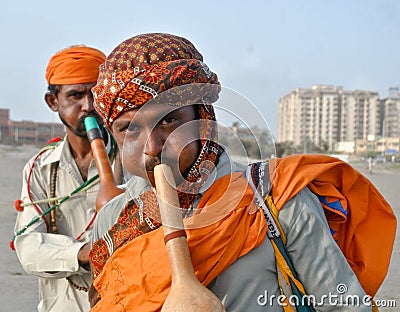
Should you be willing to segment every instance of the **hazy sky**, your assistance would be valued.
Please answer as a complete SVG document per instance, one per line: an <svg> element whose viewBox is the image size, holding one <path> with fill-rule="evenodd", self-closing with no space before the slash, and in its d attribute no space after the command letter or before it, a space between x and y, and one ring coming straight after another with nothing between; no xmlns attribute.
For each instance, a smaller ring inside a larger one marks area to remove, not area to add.
<svg viewBox="0 0 400 312"><path fill-rule="evenodd" d="M132 1L75 0L61 1L1 1L0 5L0 90L1 94L0 108L10 108L12 120L58 121L57 115L51 112L43 100L43 95L46 90L45 71L49 58L57 51L72 44L84 44L101 49L108 55L121 41L138 34L149 32L167 32L186 37L191 40L203 55L205 62L219 77L223 85L240 93L257 106L267 121L273 133L277 132L277 114L279 98L298 87L309 88L315 84L341 85L345 90L362 89L378 91L381 97L387 97L389 86L398 86L400 82L400 0L358 0L228 1Z"/></svg>

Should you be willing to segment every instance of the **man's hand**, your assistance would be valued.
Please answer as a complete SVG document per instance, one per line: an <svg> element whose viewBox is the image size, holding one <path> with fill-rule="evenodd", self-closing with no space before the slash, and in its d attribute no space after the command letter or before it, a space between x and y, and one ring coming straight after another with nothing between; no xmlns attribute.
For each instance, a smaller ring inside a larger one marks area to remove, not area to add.
<svg viewBox="0 0 400 312"><path fill-rule="evenodd" d="M89 261L90 244L89 242L82 246L78 253L78 261L80 265L81 266L85 268L90 270Z"/></svg>

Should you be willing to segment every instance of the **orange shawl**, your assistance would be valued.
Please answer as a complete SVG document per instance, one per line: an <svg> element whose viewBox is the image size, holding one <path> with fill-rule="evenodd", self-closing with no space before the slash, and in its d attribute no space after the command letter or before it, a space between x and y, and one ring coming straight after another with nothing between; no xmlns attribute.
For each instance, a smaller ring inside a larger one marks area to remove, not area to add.
<svg viewBox="0 0 400 312"><path fill-rule="evenodd" d="M385 278L388 269L396 232L396 218L389 204L369 180L350 165L336 158L322 155L295 155L269 162L272 178L272 196L279 211L289 199L293 197L302 189L307 186L315 194L326 199L326 204L321 201L330 227L334 232L333 236L359 280L367 294L374 296Z"/></svg>
<svg viewBox="0 0 400 312"><path fill-rule="evenodd" d="M278 210L290 199L306 186L319 197L326 199L325 210L329 224L334 233L334 237L357 276L366 293L372 296L376 293L387 272L396 228L396 219L389 205L374 186L368 180L349 165L335 158L319 155L297 155L275 160L270 162L273 197ZM260 208L253 214L247 213L254 194L242 173L233 173L216 181L204 195L199 203L199 207L204 207L198 215L184 220L187 227L188 242L196 275L205 286L240 257L261 244L264 239L267 228L264 216ZM102 299L93 307L92 311L124 311L122 309L140 311L159 311L169 291L171 278L168 260L163 241L163 229L159 228L133 240L117 250L107 262L101 274L95 279L94 284ZM341 209L336 209L334 204L339 200ZM209 219L216 222L202 226Z"/></svg>
<svg viewBox="0 0 400 312"><path fill-rule="evenodd" d="M184 220L187 233L189 249L196 275L205 286L240 257L257 247L265 240L267 226L263 213L259 210L253 214L247 213L253 198L253 193L242 173L234 173L217 180L207 191L200 200L201 213ZM102 271L93 283L102 298L90 311L159 311L168 295L171 281L171 274L166 249L163 242L163 229L159 228L135 239L120 248L109 258Z"/></svg>

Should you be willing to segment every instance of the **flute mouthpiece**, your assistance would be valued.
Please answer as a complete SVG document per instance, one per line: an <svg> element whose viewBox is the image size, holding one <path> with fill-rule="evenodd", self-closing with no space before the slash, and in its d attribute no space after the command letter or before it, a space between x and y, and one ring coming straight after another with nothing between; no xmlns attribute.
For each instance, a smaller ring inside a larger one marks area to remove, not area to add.
<svg viewBox="0 0 400 312"><path fill-rule="evenodd" d="M93 116L89 116L84 119L84 123L89 141L90 142L91 142L95 139L99 139L98 138L102 139L102 133L100 129L97 121L95 117Z"/></svg>

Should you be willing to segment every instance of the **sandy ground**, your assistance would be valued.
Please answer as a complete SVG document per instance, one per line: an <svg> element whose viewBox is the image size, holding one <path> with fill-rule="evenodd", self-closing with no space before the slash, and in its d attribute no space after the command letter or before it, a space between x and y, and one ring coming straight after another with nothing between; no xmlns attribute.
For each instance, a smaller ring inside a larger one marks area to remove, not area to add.
<svg viewBox="0 0 400 312"><path fill-rule="evenodd" d="M0 283L1 287L0 296L0 311L13 311L22 312L35 311L36 307L38 294L37 289L37 279L26 274L20 265L14 251L10 250L9 246L9 242L12 237L14 224L17 212L14 208L14 201L19 198L21 183L21 172L24 165L29 158L36 153L37 149L31 146L16 147L0 146L0 207L1 211L0 226L0 236L1 240L0 249ZM388 201L392 206L398 218L400 217L400 170L390 170L382 165L376 167L373 174L368 174L366 165L362 164L355 164L356 167L367 176L383 194ZM379 300L393 300L388 304L396 303L397 308L380 307L380 311L400 311L400 231L398 229L390 267L388 274L376 297Z"/></svg>

